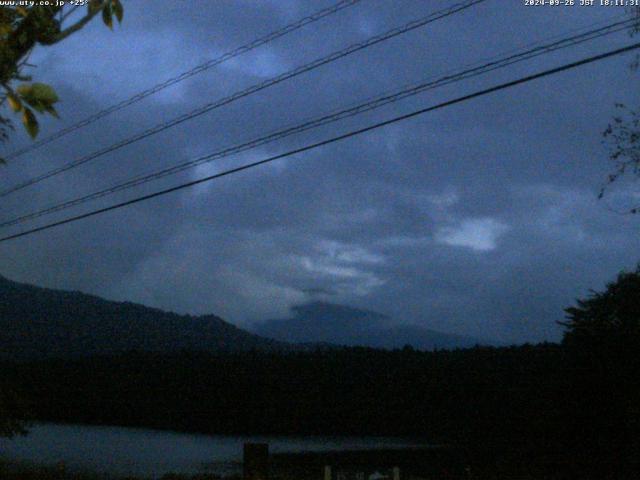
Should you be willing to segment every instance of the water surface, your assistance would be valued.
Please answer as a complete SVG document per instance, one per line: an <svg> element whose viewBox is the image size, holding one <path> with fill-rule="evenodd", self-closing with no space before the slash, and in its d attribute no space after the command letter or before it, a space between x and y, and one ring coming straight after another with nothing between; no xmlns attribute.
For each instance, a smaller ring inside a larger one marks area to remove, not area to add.
<svg viewBox="0 0 640 480"><path fill-rule="evenodd" d="M87 470L114 475L130 474L155 478L169 472L184 473L212 472L225 474L239 473L241 469L242 447L245 442L267 442L271 452L285 452L394 447L409 446L417 443L402 439L374 437L297 437L204 435L130 428L55 424L44 423L32 426L29 436L0 440L0 458L16 461L43 464L53 464L63 460L70 469Z"/></svg>

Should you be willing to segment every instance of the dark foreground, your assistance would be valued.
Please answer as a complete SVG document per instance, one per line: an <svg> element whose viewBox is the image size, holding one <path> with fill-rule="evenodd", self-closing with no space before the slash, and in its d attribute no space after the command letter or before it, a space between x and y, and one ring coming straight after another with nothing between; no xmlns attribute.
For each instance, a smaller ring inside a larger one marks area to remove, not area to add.
<svg viewBox="0 0 640 480"><path fill-rule="evenodd" d="M112 477L89 472L68 472L62 465L48 466L32 466L26 465L4 464L0 463L0 480L148 480L141 477ZM169 473L159 478L162 480L220 480L220 476L210 475L179 475ZM227 480L235 480L231 478Z"/></svg>
<svg viewBox="0 0 640 480"><path fill-rule="evenodd" d="M187 353L164 355L133 353L127 355L0 365L0 378L18 394L12 408L41 421L133 426L222 434L319 435L373 435L421 437L432 444L448 444L463 452L455 468L470 468L477 478L638 478L638 421L637 382L637 356L612 358L620 367L594 364L592 356L565 346L550 344L507 348L479 348L455 351L420 352L409 349L388 352L370 349L350 349L286 354L262 353L223 355Z"/></svg>
<svg viewBox="0 0 640 480"><path fill-rule="evenodd" d="M640 479L640 267L633 273L623 273L601 293L595 293L568 309L564 343L504 348L477 348L453 351L419 352L409 348L393 351L360 348L319 350L315 352L218 354L185 352L169 354L138 353L22 363L0 362L0 433L17 429L6 419L32 418L46 421L133 426L225 434L412 436L426 439L429 444L447 445L461 454L451 465L474 478L527 479Z"/></svg>

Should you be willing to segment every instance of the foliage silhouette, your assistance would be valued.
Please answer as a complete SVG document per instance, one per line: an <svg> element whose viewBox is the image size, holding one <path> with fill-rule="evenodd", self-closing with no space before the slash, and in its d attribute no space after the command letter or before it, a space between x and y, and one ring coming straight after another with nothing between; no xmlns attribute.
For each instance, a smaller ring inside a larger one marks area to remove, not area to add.
<svg viewBox="0 0 640 480"><path fill-rule="evenodd" d="M26 130L33 139L37 136L39 129L38 121L34 112L51 114L54 118L58 116L54 105L59 98L51 86L41 83L22 83L14 88L14 82L31 82L31 77L23 73L24 67L33 67L28 62L30 54L36 45L52 45L62 41L80 30L95 17L100 14L105 25L112 29L114 15L119 23L123 17L123 7L120 0L89 0L86 4L86 14L72 23L68 22L69 17L80 5L73 6L66 2L31 2L32 5L9 5L0 6L0 106L6 102L14 113L19 114ZM0 142L5 141L13 128L10 118L0 115Z"/></svg>
<svg viewBox="0 0 640 480"><path fill-rule="evenodd" d="M592 292L588 298L577 301L577 305L566 309L567 321L562 323L566 329L563 342L569 356L567 377L570 381L573 403L566 416L574 431L580 431L581 450L585 457L599 460L598 466L608 471L618 472L621 468L638 468L640 454L640 265L632 272L623 272L601 292Z"/></svg>

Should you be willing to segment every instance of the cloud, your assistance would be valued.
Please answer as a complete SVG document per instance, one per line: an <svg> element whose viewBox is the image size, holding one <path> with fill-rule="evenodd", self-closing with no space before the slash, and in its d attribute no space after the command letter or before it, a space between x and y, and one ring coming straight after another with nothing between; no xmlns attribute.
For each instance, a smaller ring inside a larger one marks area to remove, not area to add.
<svg viewBox="0 0 640 480"><path fill-rule="evenodd" d="M314 248L315 254L294 256L293 260L318 280L328 282L343 297L351 295L365 296L371 293L375 289L384 285L385 281L377 276L374 272L368 270L367 266L384 263L384 257L378 254L373 253L359 246L348 245L335 241L324 240L317 243Z"/></svg>
<svg viewBox="0 0 640 480"><path fill-rule="evenodd" d="M463 220L453 227L440 227L435 233L435 240L440 243L452 246L469 248L475 251L481 252L485 252L493 250L497 247L497 240L509 229L506 225L492 218L478 218L476 219L467 219Z"/></svg>
<svg viewBox="0 0 640 480"><path fill-rule="evenodd" d="M638 79L627 67L629 59L617 58L530 84L466 102L203 185L0 245L0 275L53 288L67 288L182 312L214 313L238 324L286 315L289 306L330 293L331 301L381 311L399 322L510 341L558 340L563 307L637 262L637 216L617 216L596 200L597 190L610 168L600 137L619 101L631 104L638 98L628 86ZM8 218L240 143L409 84L425 80L531 42L611 18L613 9L580 9L551 17L545 9L507 9L489 1L471 10L394 39L245 98L2 200L0 218ZM211 8L201 9L132 1L124 23L112 33L97 21L59 45L34 51L35 79L53 84L60 94L61 120L42 120L42 136L330 4L330 0L212 2ZM399 2L364 2L206 72L3 166L0 187L12 185L258 82L271 74L302 64L425 14L425 2L410 0ZM68 211L77 214L201 177L226 168L293 149L613 47L622 34L438 89L207 165ZM31 141L18 131L7 151ZM627 193L610 198L615 207L635 198ZM63 219L61 213L41 220Z"/></svg>

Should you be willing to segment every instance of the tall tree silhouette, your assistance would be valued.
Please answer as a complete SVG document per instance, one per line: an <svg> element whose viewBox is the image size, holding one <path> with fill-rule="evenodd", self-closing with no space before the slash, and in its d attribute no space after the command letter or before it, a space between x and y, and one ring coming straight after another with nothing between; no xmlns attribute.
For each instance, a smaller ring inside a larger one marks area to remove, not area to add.
<svg viewBox="0 0 640 480"><path fill-rule="evenodd" d="M599 467L615 473L628 474L628 469L638 470L640 459L640 318L640 265L632 272L623 272L601 292L592 292L588 298L577 301L577 305L566 309L567 321L562 323L566 328L563 343L570 353L570 378L572 389L573 406L567 417L574 421L573 437L578 439L587 458L599 459Z"/></svg>

